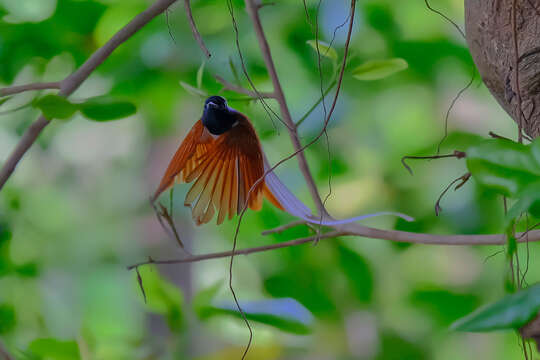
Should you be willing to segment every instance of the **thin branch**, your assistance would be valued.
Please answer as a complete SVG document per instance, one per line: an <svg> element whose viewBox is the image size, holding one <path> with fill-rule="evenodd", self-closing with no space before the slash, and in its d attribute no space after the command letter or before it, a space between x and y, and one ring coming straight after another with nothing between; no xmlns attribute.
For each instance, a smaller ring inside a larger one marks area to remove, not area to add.
<svg viewBox="0 0 540 360"><path fill-rule="evenodd" d="M265 98L275 98L274 94L270 92L260 92L256 93L253 91L247 89L235 84L229 82L220 76L214 75L215 80L224 86L224 89L246 95L254 99L259 99L260 97Z"/></svg>
<svg viewBox="0 0 540 360"><path fill-rule="evenodd" d="M439 15L449 22L449 23L453 25L463 38L466 39L466 36L463 30L451 19L446 15L440 11L436 9L432 8L428 1L429 0L425 0L425 3L428 9L433 12Z"/></svg>
<svg viewBox="0 0 540 360"><path fill-rule="evenodd" d="M277 73L268 42L265 35L257 9L257 5L251 0L245 0L246 9L253 23L255 31L267 70L272 81L274 89L275 97L279 104L281 113L285 122L294 148L298 153L298 160L300 169L305 179L310 192L319 214L327 214L312 175L300 142L296 127L290 113Z"/></svg>
<svg viewBox="0 0 540 360"><path fill-rule="evenodd" d="M198 30L193 17L191 9L190 0L184 0L184 6L187 16L189 20L191 29L194 37L202 51L208 59L212 56L211 55L204 42Z"/></svg>
<svg viewBox="0 0 540 360"><path fill-rule="evenodd" d="M296 123L296 127L299 127L305 120L318 106L323 100L330 92L336 84L337 83L334 79L330 84L324 92L323 94L312 106Z"/></svg>
<svg viewBox="0 0 540 360"><path fill-rule="evenodd" d="M131 20L128 24L121 29L104 45L93 53L87 61L77 70L62 81L61 84L59 95L64 96L68 96L76 90L90 75L95 69L109 57L114 50L147 24L154 18L165 11L165 10L177 0L156 0L151 6ZM0 170L0 190L1 190L23 156L33 144L43 129L51 122L42 115L32 124L31 124L22 136L14 150L8 157Z"/></svg>
<svg viewBox="0 0 540 360"><path fill-rule="evenodd" d="M22 85L13 86L0 89L0 97L16 94L28 91L42 90L49 89L61 89L61 82L40 82L38 83L34 83Z"/></svg>
<svg viewBox="0 0 540 360"><path fill-rule="evenodd" d="M361 238L370 238L405 243L460 246L467 245L480 245L484 246L495 245L502 245L506 244L506 235L502 234L472 235L439 235L409 232L394 230L385 230L367 227L355 223L336 226L336 230L331 232L274 244L242 249L234 251L234 255L245 255L296 246L315 241L317 239L324 239L335 238L339 236L353 236ZM181 259L157 260L152 259L129 266L128 270L149 264L155 264L166 265L197 262L207 260L232 257L233 251L220 252L191 256ZM518 243L528 242L540 242L540 230L528 231L528 241L522 232L515 235Z"/></svg>
<svg viewBox="0 0 540 360"><path fill-rule="evenodd" d="M436 202L434 207L436 216L440 216L439 215L442 210L442 208L440 205L441 200L451 187L456 183L461 180L461 181L454 189L454 191L458 190L461 187L470 179L471 175L471 173L467 172L467 173L459 177L451 182L443 191L438 198Z"/></svg>
<svg viewBox="0 0 540 360"><path fill-rule="evenodd" d="M461 151L456 150L451 154L440 155L424 156L403 156L401 159L402 164L412 176L413 172L409 165L406 162L406 160L416 160L437 159L454 157L458 159L460 159L466 157L466 153Z"/></svg>

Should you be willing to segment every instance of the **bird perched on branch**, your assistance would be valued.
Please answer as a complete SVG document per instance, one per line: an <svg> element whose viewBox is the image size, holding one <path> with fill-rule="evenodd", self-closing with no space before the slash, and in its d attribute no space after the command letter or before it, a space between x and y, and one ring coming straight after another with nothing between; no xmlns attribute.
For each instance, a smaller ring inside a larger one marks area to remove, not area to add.
<svg viewBox="0 0 540 360"><path fill-rule="evenodd" d="M327 217L322 218L312 215L310 209L297 198L279 179L270 168L263 152L261 144L253 126L245 115L228 106L226 99L220 96L210 96L205 102L201 119L196 122L175 153L151 201L155 202L159 195L177 182L193 183L185 198L184 205L191 207L193 219L197 225L208 223L217 212L217 224L221 224L226 218L230 219L236 214L240 214L246 205L253 210L261 210L264 196L276 207L308 222L325 225L332 225L355 221L379 215L396 215L411 221L410 217L402 214L385 212L365 215L344 220L337 220Z"/></svg>

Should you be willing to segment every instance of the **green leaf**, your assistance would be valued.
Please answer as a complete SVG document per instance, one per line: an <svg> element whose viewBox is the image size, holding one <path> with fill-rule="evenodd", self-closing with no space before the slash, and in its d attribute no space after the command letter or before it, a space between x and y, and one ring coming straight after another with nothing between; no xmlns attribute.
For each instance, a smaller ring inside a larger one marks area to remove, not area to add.
<svg viewBox="0 0 540 360"><path fill-rule="evenodd" d="M410 300L413 305L425 309L431 313L433 317L446 326L448 325L457 319L464 316L472 311L478 306L479 302L477 297L471 294L464 294L455 292L442 288L434 287L430 288L415 289L410 296Z"/></svg>
<svg viewBox="0 0 540 360"><path fill-rule="evenodd" d="M313 316L308 310L295 300L291 298L284 298L280 299L275 299L246 302L241 302L240 305L247 319L256 322L262 323L276 328L286 332L303 335L311 333L311 327L313 320ZM230 315L242 319L242 316L234 303L228 303L208 307L204 312L207 317L222 315Z"/></svg>
<svg viewBox="0 0 540 360"><path fill-rule="evenodd" d="M79 360L80 356L78 346L75 341L63 341L51 338L46 338L44 339L39 339L35 340L30 344L29 349L32 354L42 357L46 359L57 360Z"/></svg>
<svg viewBox="0 0 540 360"><path fill-rule="evenodd" d="M540 177L540 140L536 140L534 143L527 145L520 144L515 142L501 139L492 139L485 141L478 145L470 147L467 151L467 166L474 179L482 186L507 196L515 196L529 185L537 182Z"/></svg>
<svg viewBox="0 0 540 360"><path fill-rule="evenodd" d="M311 324L313 320L312 314L303 306L295 300L290 298L284 298L280 299L273 299L248 302L243 302L240 304L247 318L250 320L272 326L284 331L297 334L306 334L311 332ZM194 298L193 303L194 311L201 320L204 320L214 316L228 315L240 318L243 317L234 303L227 303L215 305L214 299L222 285L222 280L215 284L199 292Z"/></svg>
<svg viewBox="0 0 540 360"><path fill-rule="evenodd" d="M13 306L8 304L0 304L0 335L5 334L11 331L15 327L16 323L16 318L15 311Z"/></svg>
<svg viewBox="0 0 540 360"><path fill-rule="evenodd" d="M78 106L70 102L64 97L56 95L49 94L35 100L32 104L35 107L41 110L44 116L49 120L54 119L68 119L78 110Z"/></svg>
<svg viewBox="0 0 540 360"><path fill-rule="evenodd" d="M458 320L451 325L451 329L459 331L476 332L484 332L505 329L517 329L528 323L537 315L540 308L540 284L536 284L513 294L505 296L501 300L485 306Z"/></svg>
<svg viewBox="0 0 540 360"><path fill-rule="evenodd" d="M536 182L528 185L521 191L517 195L518 200L509 210L506 216L507 222L511 221L518 218L521 213L525 212L529 212L533 216L539 218L540 216L540 182Z"/></svg>
<svg viewBox="0 0 540 360"><path fill-rule="evenodd" d="M83 103L79 104L80 111L88 119L101 122L119 119L127 117L136 113L136 106L130 102L114 100L107 97L96 97L89 99Z"/></svg>
<svg viewBox="0 0 540 360"><path fill-rule="evenodd" d="M12 263L10 257L10 242L12 235L11 231L5 223L0 222L0 276L9 274L12 270Z"/></svg>
<svg viewBox="0 0 540 360"><path fill-rule="evenodd" d="M146 266L139 269L146 295L147 302L146 305L150 311L164 315L167 319L169 327L173 330L177 330L181 328L183 323L182 309L183 303L183 297L181 292L178 287L177 287L161 276L156 268L150 266Z"/></svg>
<svg viewBox="0 0 540 360"><path fill-rule="evenodd" d="M222 281L218 281L213 285L207 288L200 291L193 299L193 307L195 312L200 319L206 319L212 315L212 306L211 304L221 287L223 283Z"/></svg>
<svg viewBox="0 0 540 360"><path fill-rule="evenodd" d="M0 98L0 106L4 104L6 102L12 98L8 96L9 97L6 97Z"/></svg>
<svg viewBox="0 0 540 360"><path fill-rule="evenodd" d="M189 93L196 96L201 97L208 97L208 94L204 91L194 87L182 81L180 81L180 85Z"/></svg>
<svg viewBox="0 0 540 360"><path fill-rule="evenodd" d="M334 63L338 61L338 56L336 50L333 48L327 43L319 40L318 43L318 50L321 56L331 59ZM308 44L317 52L317 41L315 40L308 40L307 43Z"/></svg>
<svg viewBox="0 0 540 360"><path fill-rule="evenodd" d="M197 84L197 88L200 89L201 89L205 65L207 61L203 60L197 72L196 82Z"/></svg>
<svg viewBox="0 0 540 360"><path fill-rule="evenodd" d="M408 64L404 59L398 58L392 58L394 59L378 60L368 61L363 64L358 66L352 71L353 77L359 80L377 80L385 78L408 68Z"/></svg>

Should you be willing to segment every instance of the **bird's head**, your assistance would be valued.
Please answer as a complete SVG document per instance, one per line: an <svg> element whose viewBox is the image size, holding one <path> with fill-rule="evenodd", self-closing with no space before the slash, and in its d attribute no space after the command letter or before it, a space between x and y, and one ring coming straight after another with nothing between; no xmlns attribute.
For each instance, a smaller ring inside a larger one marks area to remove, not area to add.
<svg viewBox="0 0 540 360"><path fill-rule="evenodd" d="M220 96L210 96L205 102L202 118L203 125L207 128L210 133L214 135L219 135L231 129L236 121L235 111L228 107L226 99Z"/></svg>

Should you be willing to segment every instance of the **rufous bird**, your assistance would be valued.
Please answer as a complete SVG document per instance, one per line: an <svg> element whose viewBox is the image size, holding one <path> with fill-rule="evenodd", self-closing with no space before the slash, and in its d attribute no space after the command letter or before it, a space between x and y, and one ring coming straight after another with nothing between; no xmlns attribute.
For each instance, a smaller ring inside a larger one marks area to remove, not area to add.
<svg viewBox="0 0 540 360"><path fill-rule="evenodd" d="M253 126L245 115L228 106L226 99L220 96L210 96L205 102L202 116L194 125L181 144L171 160L159 185L151 200L153 203L160 194L178 182L193 183L185 198L184 205L191 207L193 219L197 225L208 223L217 212L217 224L221 224L226 218L230 219L236 214L240 214L246 204L253 210L260 210L264 197L278 208L312 223L328 225L332 225L355 221L379 215L397 215L409 221L412 219L404 214L386 212L366 215L344 220L335 220L327 217L323 218L312 215L308 207L289 191L269 167L259 139ZM255 183L257 184L250 193L248 199L248 193ZM265 178L256 183L266 173Z"/></svg>

